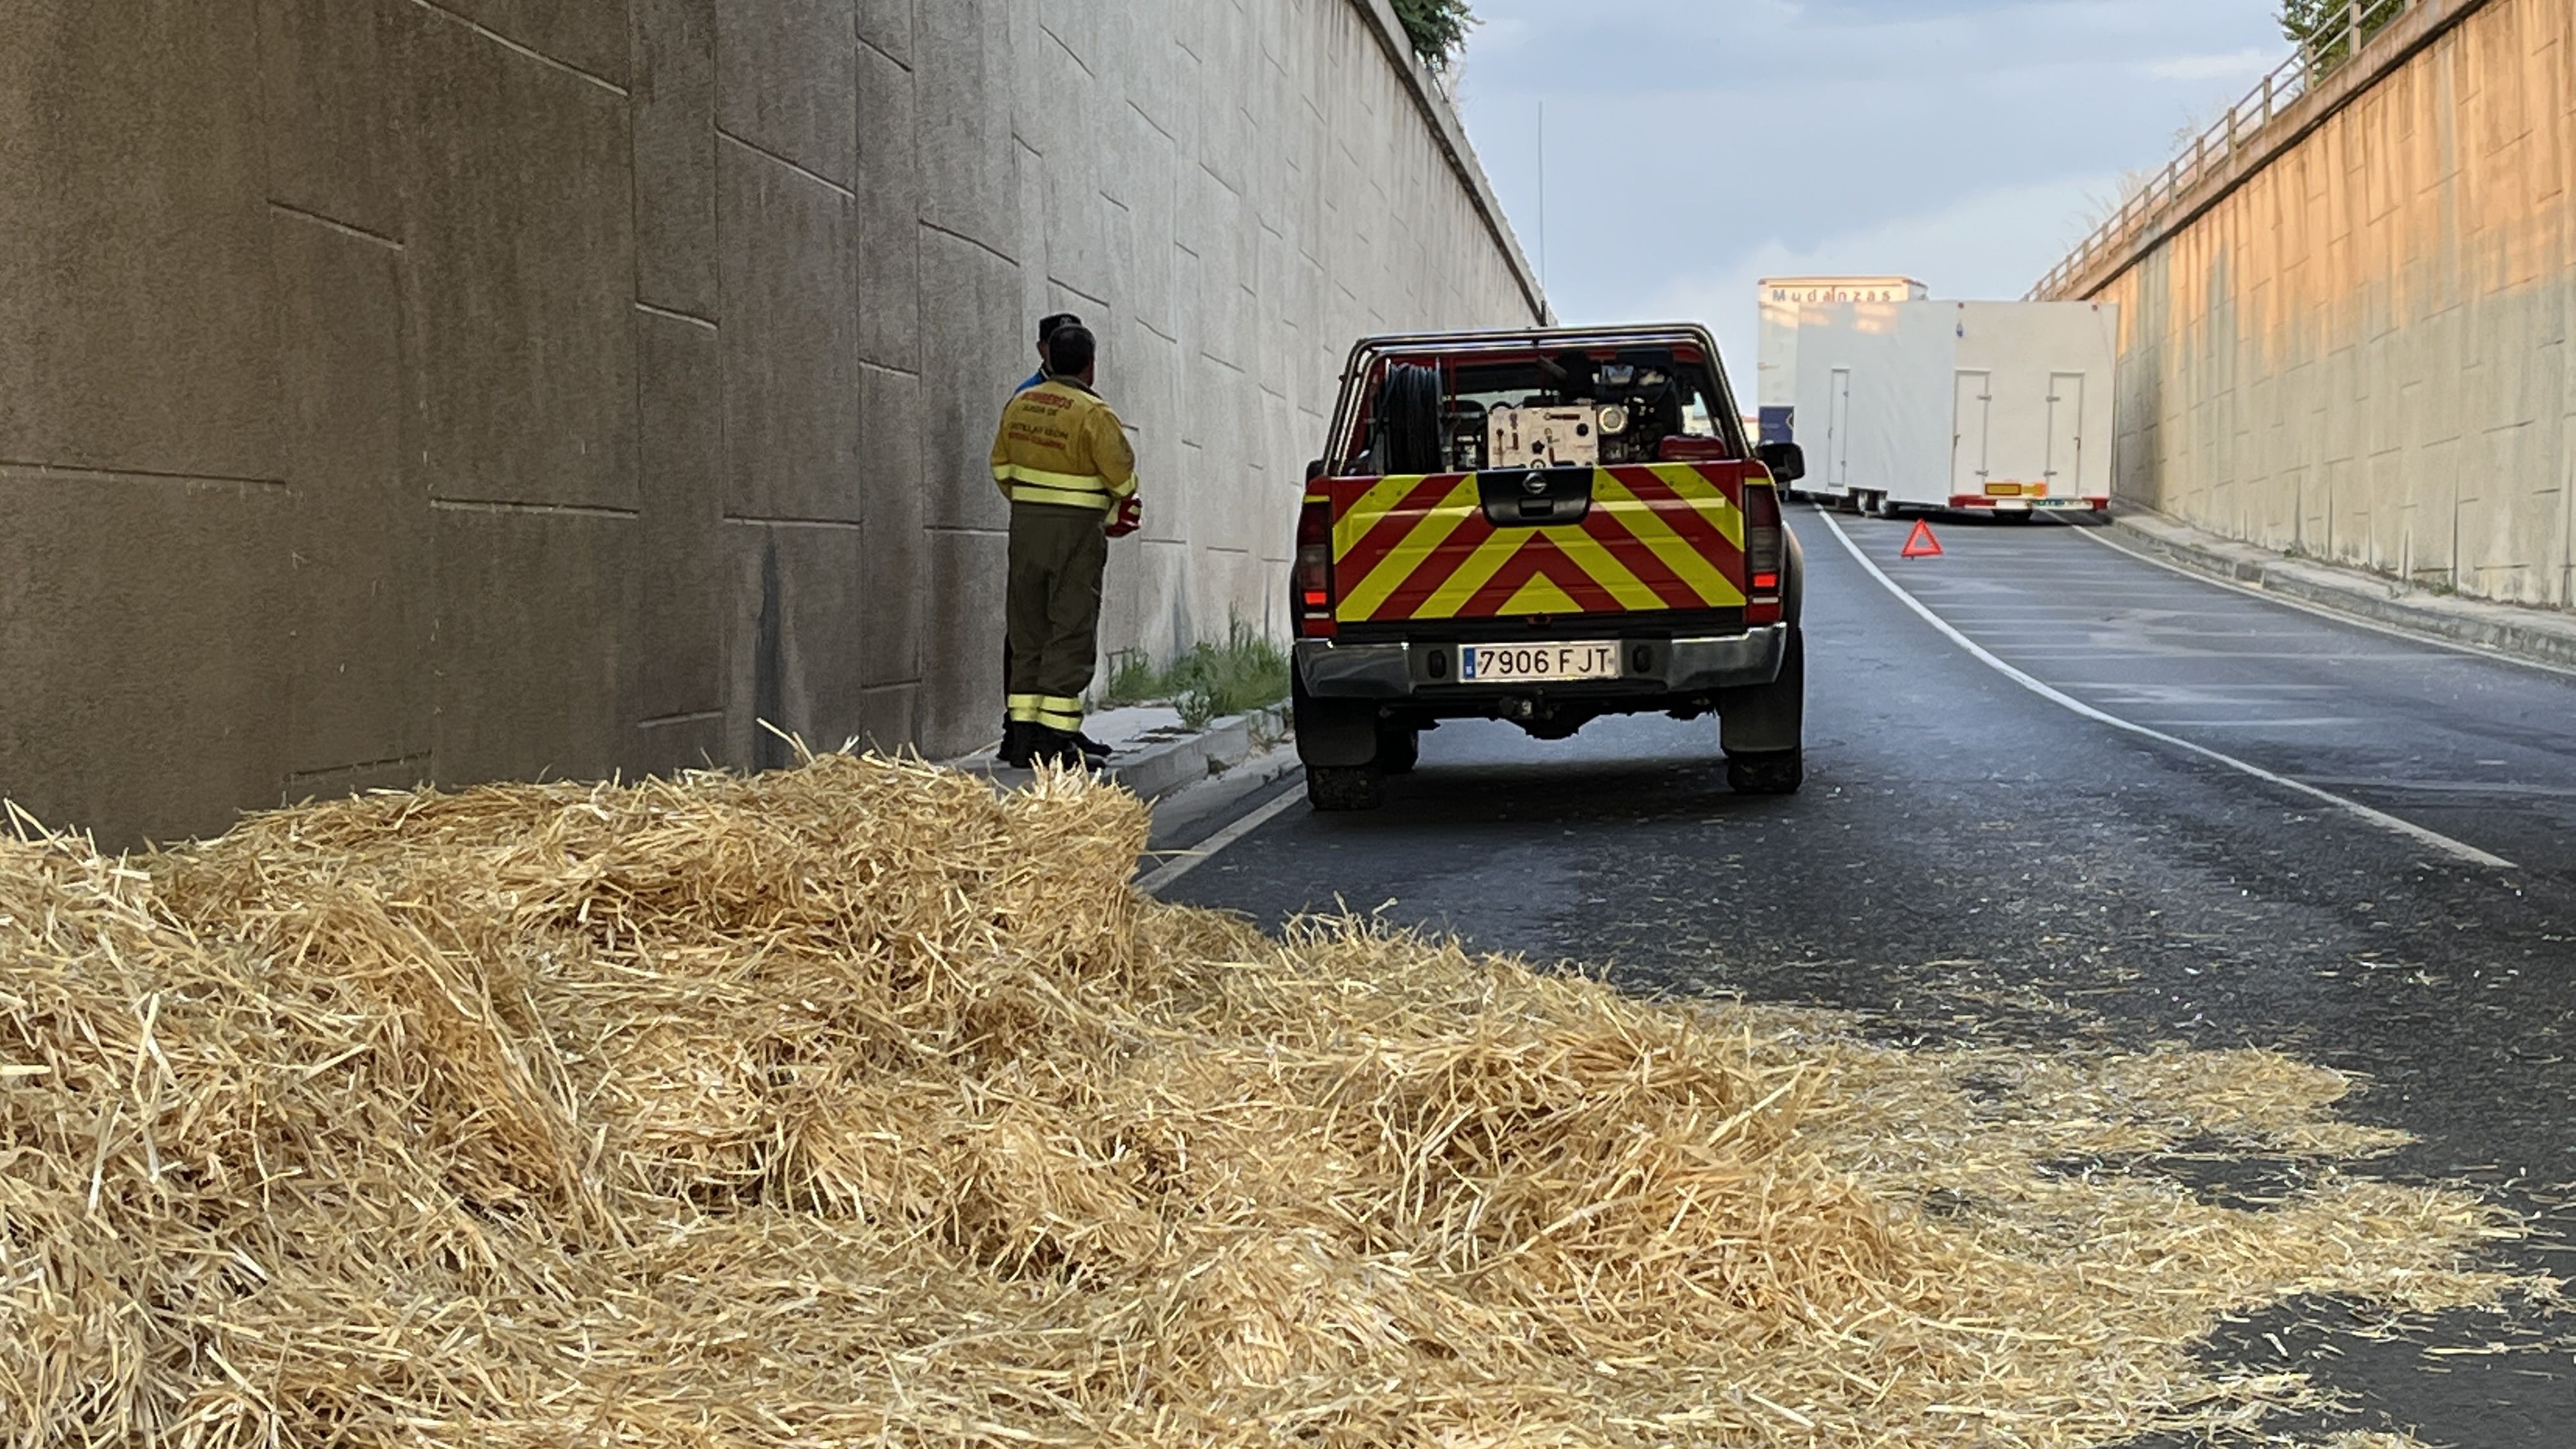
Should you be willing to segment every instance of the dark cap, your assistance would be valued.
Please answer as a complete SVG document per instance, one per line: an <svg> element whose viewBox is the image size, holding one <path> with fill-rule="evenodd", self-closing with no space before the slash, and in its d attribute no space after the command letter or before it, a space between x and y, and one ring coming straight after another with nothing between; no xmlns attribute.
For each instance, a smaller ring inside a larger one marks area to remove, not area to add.
<svg viewBox="0 0 2576 1449"><path fill-rule="evenodd" d="M1048 341L1048 373L1058 377L1076 377L1093 364L1096 354L1096 338L1087 328L1078 323L1069 323L1052 334Z"/></svg>
<svg viewBox="0 0 2576 1449"><path fill-rule="evenodd" d="M1062 327L1072 325L1081 325L1081 319L1073 313L1050 314L1039 322L1037 340L1042 346Z"/></svg>

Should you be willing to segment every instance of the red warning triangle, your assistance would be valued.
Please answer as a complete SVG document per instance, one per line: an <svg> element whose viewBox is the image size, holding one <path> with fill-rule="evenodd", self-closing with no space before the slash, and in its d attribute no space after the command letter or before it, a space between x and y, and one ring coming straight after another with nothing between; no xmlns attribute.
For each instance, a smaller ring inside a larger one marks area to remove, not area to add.
<svg viewBox="0 0 2576 1449"><path fill-rule="evenodd" d="M1909 559L1942 556L1944 550L1934 534L1927 520L1918 520L1902 551L1902 556Z"/></svg>

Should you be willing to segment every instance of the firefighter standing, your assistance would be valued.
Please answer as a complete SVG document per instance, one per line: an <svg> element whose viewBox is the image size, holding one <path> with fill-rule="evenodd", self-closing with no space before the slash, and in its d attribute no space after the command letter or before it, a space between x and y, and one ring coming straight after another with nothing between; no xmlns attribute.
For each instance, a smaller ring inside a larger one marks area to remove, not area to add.
<svg viewBox="0 0 2576 1449"><path fill-rule="evenodd" d="M1039 361L1039 369L1014 389L1014 396L1044 384L1047 379L1048 344L1056 330L1069 325L1082 326L1082 319L1076 314L1060 313L1047 315L1038 322L1036 350ZM1009 677L1011 670L1011 645L1006 631L1003 661L1005 679ZM1006 726L1005 737L1006 747L1020 732ZM1105 753L1087 744L1086 753ZM1006 756L1011 752L1006 748L1004 752Z"/></svg>
<svg viewBox="0 0 2576 1449"><path fill-rule="evenodd" d="M1015 396L1004 410L991 456L994 478L1011 502L1006 612L1010 651L1003 763L1023 767L1040 760L1079 766L1096 747L1082 735L1083 696L1092 682L1108 538L1133 531L1137 520L1133 451L1118 415L1094 391L1096 340L1085 327L1067 324L1049 337L1046 381Z"/></svg>

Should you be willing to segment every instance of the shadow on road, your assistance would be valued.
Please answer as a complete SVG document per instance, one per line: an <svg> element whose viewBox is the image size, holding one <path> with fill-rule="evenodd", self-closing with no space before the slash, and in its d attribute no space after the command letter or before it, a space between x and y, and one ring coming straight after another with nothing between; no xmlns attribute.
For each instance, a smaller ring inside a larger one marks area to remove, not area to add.
<svg viewBox="0 0 2576 1449"><path fill-rule="evenodd" d="M1430 764L1386 782L1386 805L1378 811L1314 816L1315 823L1358 834L1421 830L1426 827L1635 825L1773 815L1795 807L1793 800L1737 795L1726 784L1723 760L1713 755L1709 760L1643 760Z"/></svg>

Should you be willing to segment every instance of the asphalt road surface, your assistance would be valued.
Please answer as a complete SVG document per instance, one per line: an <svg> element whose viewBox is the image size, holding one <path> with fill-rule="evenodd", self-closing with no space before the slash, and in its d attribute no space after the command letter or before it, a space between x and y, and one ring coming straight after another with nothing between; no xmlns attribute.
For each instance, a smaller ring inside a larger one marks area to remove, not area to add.
<svg viewBox="0 0 2576 1449"><path fill-rule="evenodd" d="M2161 1041L2276 1047L2371 1079L2344 1110L2418 1135L2421 1144L2361 1170L2474 1184L2544 1223L2509 1262L2576 1272L2576 1111L2576 679L2335 620L2164 569L2111 548L2096 528L1980 520L1938 525L1946 557L1900 560L1908 525L1803 514L1810 672L1806 792L1792 800L1737 798L1724 787L1713 722L1601 720L1572 741L1544 745L1498 723L1454 723L1424 736L1421 766L1376 814L1313 816L1300 803L1171 884L1168 898L1241 911L1265 922L1344 909L1457 934L1476 946L1595 963L1640 993L1722 993L1864 1011L1885 1031L1928 1039ZM2232 1328L2210 1352L2258 1371L2297 1361L2361 1410L2337 1427L2406 1427L2432 1445L2576 1445L2576 1332L2529 1309L2508 1326L2485 1314L2412 1325L2406 1341L2376 1342L2315 1329L2313 1311Z"/></svg>

